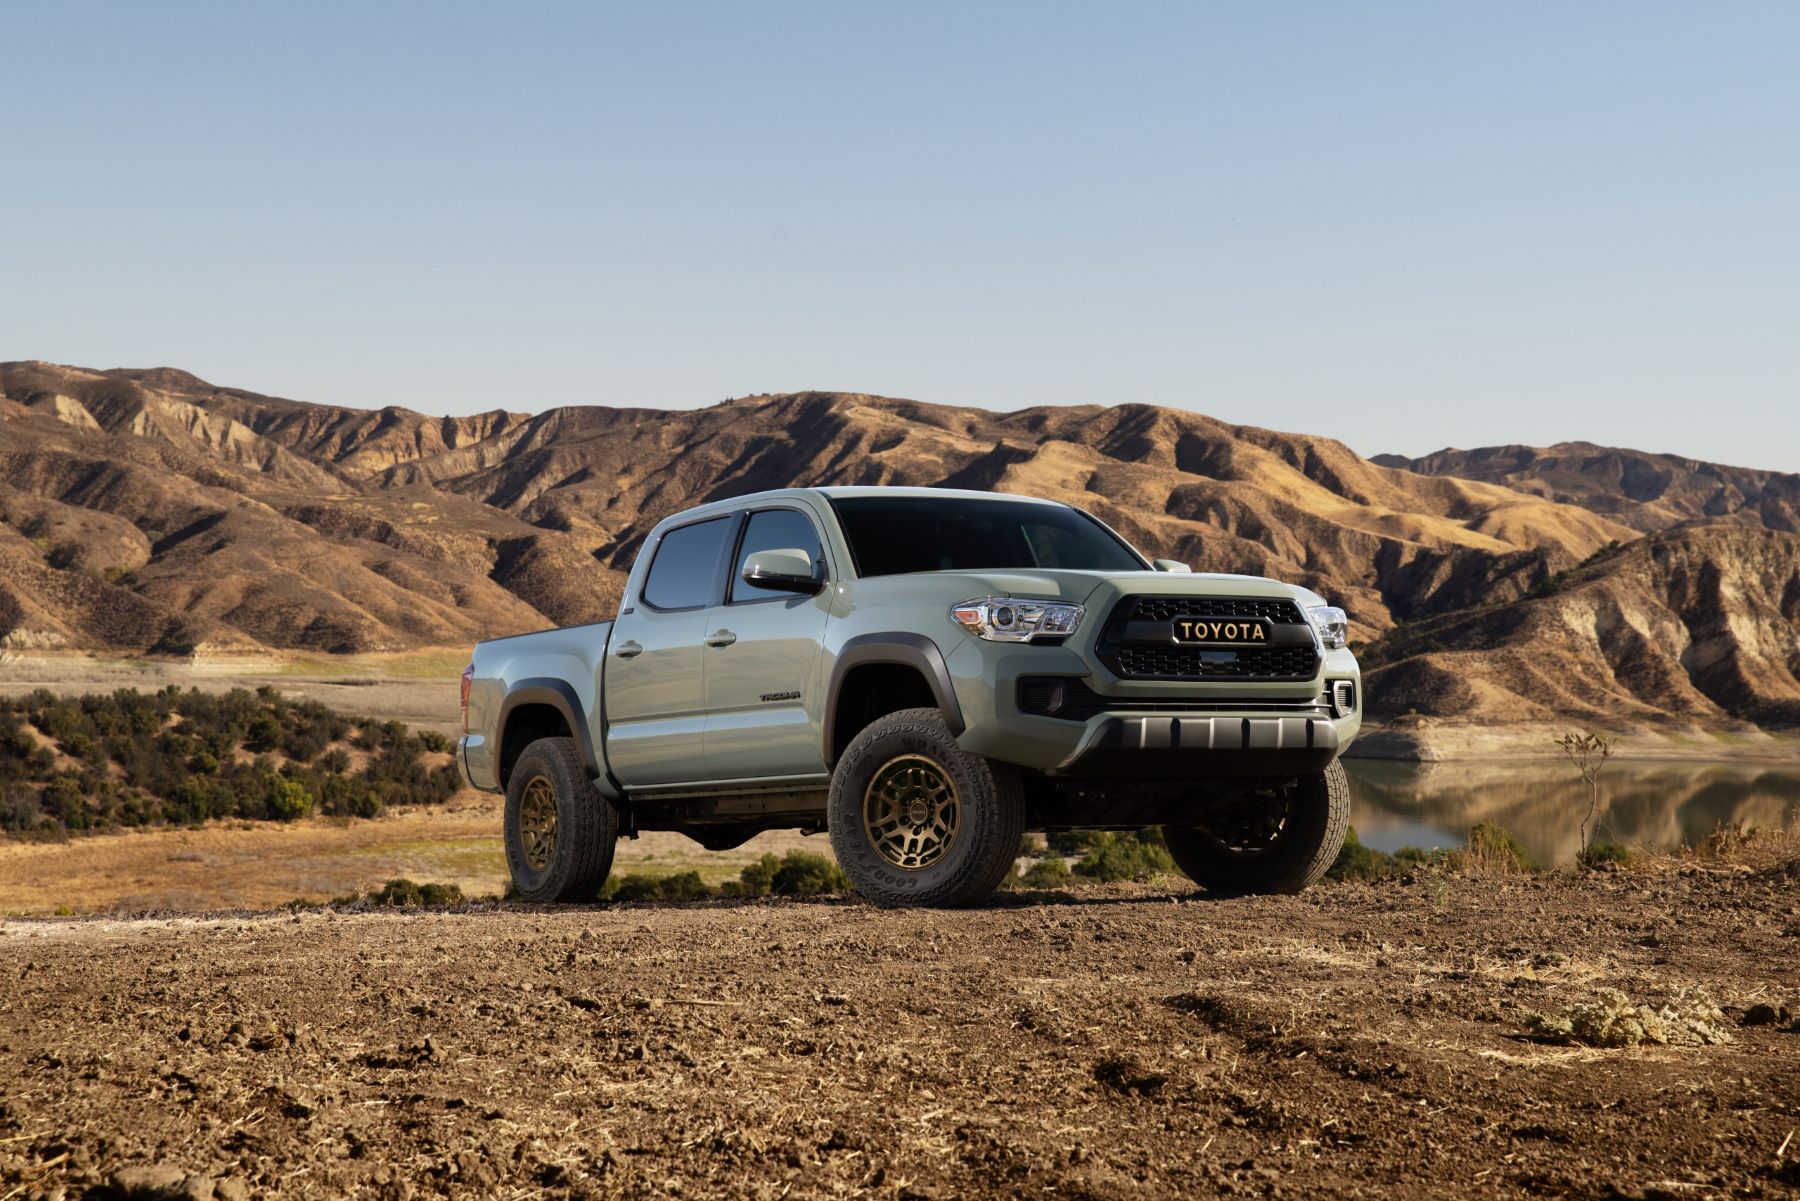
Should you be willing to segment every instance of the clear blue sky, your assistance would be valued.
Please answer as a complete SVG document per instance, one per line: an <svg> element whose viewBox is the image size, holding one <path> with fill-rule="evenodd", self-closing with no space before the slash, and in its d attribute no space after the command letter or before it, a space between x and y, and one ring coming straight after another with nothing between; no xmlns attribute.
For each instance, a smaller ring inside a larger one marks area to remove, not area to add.
<svg viewBox="0 0 1800 1201"><path fill-rule="evenodd" d="M1144 401L1341 438L1363 453L1581 438L1795 471L1800 460L1800 4L1235 4L121 4L19 3L1 5L0 355L93 366L178 365L217 382L306 399L449 413L587 403L689 407L749 393L822 387L985 406Z"/></svg>

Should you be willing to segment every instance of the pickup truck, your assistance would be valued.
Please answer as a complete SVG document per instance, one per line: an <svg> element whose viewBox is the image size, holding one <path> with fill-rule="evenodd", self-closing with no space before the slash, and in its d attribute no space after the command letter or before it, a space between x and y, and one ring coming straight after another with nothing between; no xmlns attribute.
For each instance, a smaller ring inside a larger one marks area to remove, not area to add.
<svg viewBox="0 0 1800 1201"><path fill-rule="evenodd" d="M959 905L981 900L1006 878L1028 830L1160 828L1178 868L1215 892L1299 892L1337 857L1348 822L1348 790L1338 757L1361 728L1361 682L1343 611L1307 589L1261 577L1192 573L1184 563L1148 560L1102 521L1068 504L995 493L884 487L827 487L772 491L709 503L660 521L639 550L614 621L481 642L464 674L459 766L472 787L505 793L503 842L517 895L537 902L590 900L607 878L617 837L643 830L679 830L710 849L729 849L770 828L828 832L838 862L861 895L880 905Z"/></svg>

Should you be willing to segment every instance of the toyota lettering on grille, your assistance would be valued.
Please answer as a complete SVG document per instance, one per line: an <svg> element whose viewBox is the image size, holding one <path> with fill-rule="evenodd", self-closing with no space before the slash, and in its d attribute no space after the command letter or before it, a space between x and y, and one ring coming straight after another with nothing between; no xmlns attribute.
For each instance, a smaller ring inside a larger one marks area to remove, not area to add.
<svg viewBox="0 0 1800 1201"><path fill-rule="evenodd" d="M1176 618L1170 624L1173 641L1185 644L1231 646L1252 646L1267 645L1270 640L1270 624L1262 618Z"/></svg>

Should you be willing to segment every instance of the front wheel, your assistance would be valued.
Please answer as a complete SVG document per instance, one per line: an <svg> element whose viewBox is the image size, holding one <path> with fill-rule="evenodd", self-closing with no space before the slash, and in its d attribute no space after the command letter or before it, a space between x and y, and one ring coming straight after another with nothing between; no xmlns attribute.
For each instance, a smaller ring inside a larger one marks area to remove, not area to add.
<svg viewBox="0 0 1800 1201"><path fill-rule="evenodd" d="M618 832L618 813L593 785L573 738L543 738L530 743L516 761L508 781L503 822L505 853L516 897L533 902L565 902L593 900L610 871Z"/></svg>
<svg viewBox="0 0 1800 1201"><path fill-rule="evenodd" d="M882 906L954 906L978 902L996 889L1014 863L1026 823L1022 784L1013 770L961 750L937 709L912 709L881 716L854 738L833 771L827 818L833 852L860 895Z"/></svg>
<svg viewBox="0 0 1800 1201"><path fill-rule="evenodd" d="M1342 848L1350 818L1348 781L1341 763L1334 761L1322 772L1302 777L1271 796L1248 798L1222 806L1208 827L1165 826L1162 831L1172 858L1183 873L1209 891L1226 894L1298 894L1325 874Z"/></svg>

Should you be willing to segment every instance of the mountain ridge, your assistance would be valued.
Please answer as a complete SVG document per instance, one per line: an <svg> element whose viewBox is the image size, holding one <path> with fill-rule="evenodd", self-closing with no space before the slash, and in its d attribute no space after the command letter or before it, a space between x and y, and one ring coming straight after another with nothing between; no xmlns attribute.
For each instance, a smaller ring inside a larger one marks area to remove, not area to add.
<svg viewBox="0 0 1800 1201"><path fill-rule="evenodd" d="M970 487L1047 496L1086 507L1150 553L1210 569L1274 575L1317 589L1352 612L1354 638L1371 646L1371 689L1450 715L1467 699L1443 681L1443 638L1468 640L1465 684L1494 688L1494 712L1536 713L1486 624L1459 624L1470 612L1532 606L1607 562L1636 579L1652 567L1618 549L1688 528L1687 554L1726 579L1745 572L1758 586L1727 592L1751 624L1795 620L1769 592L1788 542L1769 555L1717 531L1761 527L1788 536L1785 477L1702 464L1639 463L1635 451L1505 448L1389 464L1364 459L1336 440L1227 423L1196 413L1144 404L1038 407L1002 413L856 393L808 392L747 397L692 411L567 405L529 414L502 406L464 418L316 404L215 386L177 368L101 371L20 361L0 364L0 542L0 644L159 653L304 652L359 653L466 644L483 637L610 617L637 545L660 518L707 500L791 485L898 484ZM1792 668L1768 668L1739 700L1629 709L1634 720L1789 722ZM1638 582L1633 612L1686 603L1664 586ZM1593 670L1600 632L1587 630L1569 669ZM1569 693L1568 712L1590 712Z"/></svg>
<svg viewBox="0 0 1800 1201"><path fill-rule="evenodd" d="M1722 521L1800 533L1800 474L1731 466L1678 456L1572 441L1541 448L1515 444L1463 450L1447 449L1414 459L1396 455L1375 455L1370 461L1421 474L1461 478L1499 484L1559 502L1579 505L1648 533L1690 522L1712 523Z"/></svg>

